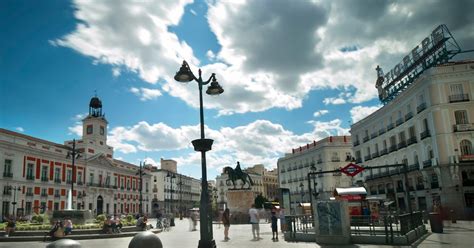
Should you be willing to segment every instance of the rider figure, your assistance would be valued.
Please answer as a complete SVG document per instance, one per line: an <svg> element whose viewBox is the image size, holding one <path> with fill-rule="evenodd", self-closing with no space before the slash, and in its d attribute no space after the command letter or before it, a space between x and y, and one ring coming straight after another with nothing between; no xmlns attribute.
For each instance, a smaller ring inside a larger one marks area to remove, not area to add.
<svg viewBox="0 0 474 248"><path fill-rule="evenodd" d="M240 164L241 163L237 162L237 165L235 169L236 175L242 175L242 170L240 166Z"/></svg>

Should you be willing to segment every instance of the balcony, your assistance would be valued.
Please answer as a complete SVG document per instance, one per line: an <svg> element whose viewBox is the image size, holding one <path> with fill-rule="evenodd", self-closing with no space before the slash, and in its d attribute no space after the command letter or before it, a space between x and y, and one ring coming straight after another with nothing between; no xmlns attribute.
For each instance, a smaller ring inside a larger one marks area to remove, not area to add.
<svg viewBox="0 0 474 248"><path fill-rule="evenodd" d="M426 103L422 103L418 106L417 107L417 113L419 113L426 109Z"/></svg>
<svg viewBox="0 0 474 248"><path fill-rule="evenodd" d="M379 157L379 152L374 152L376 153L372 153L372 158L376 158Z"/></svg>
<svg viewBox="0 0 474 248"><path fill-rule="evenodd" d="M373 139L377 137L379 135L377 134L379 133L375 132L371 134L370 138Z"/></svg>
<svg viewBox="0 0 474 248"><path fill-rule="evenodd" d="M401 149L406 147L407 146L406 141L403 140L399 142L398 145L398 149Z"/></svg>
<svg viewBox="0 0 474 248"><path fill-rule="evenodd" d="M363 138L363 142L365 143L365 142L369 141L369 136L367 136Z"/></svg>
<svg viewBox="0 0 474 248"><path fill-rule="evenodd" d="M43 197L48 197L48 194L45 192L43 192L43 194L42 192L40 196Z"/></svg>
<svg viewBox="0 0 474 248"><path fill-rule="evenodd" d="M353 143L353 145L354 147L360 145L360 142L357 140L356 139Z"/></svg>
<svg viewBox="0 0 474 248"><path fill-rule="evenodd" d="M431 137L430 132L430 130L428 129L426 130L421 133L420 134L420 139L422 140L428 137Z"/></svg>
<svg viewBox="0 0 474 248"><path fill-rule="evenodd" d="M397 151L397 145L393 145L389 147L389 152L392 152Z"/></svg>
<svg viewBox="0 0 474 248"><path fill-rule="evenodd" d="M387 131L388 131L394 128L394 124L392 123L390 123L387 127Z"/></svg>
<svg viewBox="0 0 474 248"><path fill-rule="evenodd" d="M439 183L437 182L431 182L431 189L435 189L439 188Z"/></svg>
<svg viewBox="0 0 474 248"><path fill-rule="evenodd" d="M79 185L83 185L83 184L82 180L80 180L75 184Z"/></svg>
<svg viewBox="0 0 474 248"><path fill-rule="evenodd" d="M451 103L458 102L462 102L469 101L469 95L467 94L453 94L455 95L450 95L449 98L449 102Z"/></svg>
<svg viewBox="0 0 474 248"><path fill-rule="evenodd" d="M417 184L416 186L416 190L424 190L425 189L424 184Z"/></svg>
<svg viewBox="0 0 474 248"><path fill-rule="evenodd" d="M407 146L409 146L413 144L417 143L417 139L414 135L413 137L409 137L407 141Z"/></svg>
<svg viewBox="0 0 474 248"><path fill-rule="evenodd" d="M386 131L386 129L385 128L381 128L381 130L380 128L378 132L379 136L385 133Z"/></svg>
<svg viewBox="0 0 474 248"><path fill-rule="evenodd" d="M409 165L408 168L407 168L409 172L411 171L415 171L419 170L419 164L417 163L415 164Z"/></svg>
<svg viewBox="0 0 474 248"><path fill-rule="evenodd" d="M408 112L405 116L405 121L406 121L410 120L413 116L413 113L412 112Z"/></svg>
<svg viewBox="0 0 474 248"><path fill-rule="evenodd" d="M33 192L27 192L24 194L28 197L30 197L34 196Z"/></svg>
<svg viewBox="0 0 474 248"><path fill-rule="evenodd" d="M72 184L72 180L68 180L67 179L66 184Z"/></svg>
<svg viewBox="0 0 474 248"><path fill-rule="evenodd" d="M399 125L403 124L404 121L403 118L400 118L396 120L396 126L401 126Z"/></svg>
<svg viewBox="0 0 474 248"><path fill-rule="evenodd" d="M464 155L460 155L459 157L459 161L462 162L470 162L474 161L474 154L466 154Z"/></svg>
<svg viewBox="0 0 474 248"><path fill-rule="evenodd" d="M395 193L395 190L392 188L388 188L387 191L387 193Z"/></svg>
<svg viewBox="0 0 474 248"><path fill-rule="evenodd" d="M456 132L461 132L474 131L474 125L473 123L469 123L467 124L457 124L453 125L453 131Z"/></svg>
<svg viewBox="0 0 474 248"><path fill-rule="evenodd" d="M49 181L48 177L41 177L41 182L48 182Z"/></svg>
<svg viewBox="0 0 474 248"><path fill-rule="evenodd" d="M4 196L11 196L11 191L9 190L4 190L3 193Z"/></svg>
<svg viewBox="0 0 474 248"><path fill-rule="evenodd" d="M401 193L399 192L404 192L404 189L399 187L397 187L396 192Z"/></svg>
<svg viewBox="0 0 474 248"><path fill-rule="evenodd" d="M54 183L60 184L61 183L61 179L57 178L55 178L54 181Z"/></svg>
<svg viewBox="0 0 474 248"><path fill-rule="evenodd" d="M362 163L362 159L360 158L356 158L356 163Z"/></svg>
<svg viewBox="0 0 474 248"><path fill-rule="evenodd" d="M4 178L12 178L13 177L13 173L11 172L4 172L3 175Z"/></svg>
<svg viewBox="0 0 474 248"><path fill-rule="evenodd" d="M366 155L368 156L364 156L364 161L368 161L372 159L371 155Z"/></svg>
<svg viewBox="0 0 474 248"><path fill-rule="evenodd" d="M60 194L54 194L54 198L60 198Z"/></svg>
<svg viewBox="0 0 474 248"><path fill-rule="evenodd" d="M427 168L432 166L432 160L430 159L423 161L423 168Z"/></svg>
<svg viewBox="0 0 474 248"><path fill-rule="evenodd" d="M35 180L34 176L32 175L27 175L26 178L28 180Z"/></svg>
<svg viewBox="0 0 474 248"><path fill-rule="evenodd" d="M388 154L387 153L387 149L382 149L379 154L381 156Z"/></svg>

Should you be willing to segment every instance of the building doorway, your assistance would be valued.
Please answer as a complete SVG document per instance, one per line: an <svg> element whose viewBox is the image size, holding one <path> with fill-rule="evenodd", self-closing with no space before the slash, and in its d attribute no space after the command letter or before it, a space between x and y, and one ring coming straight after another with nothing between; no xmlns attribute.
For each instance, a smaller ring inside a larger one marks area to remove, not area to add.
<svg viewBox="0 0 474 248"><path fill-rule="evenodd" d="M96 207L97 211L97 215L99 215L103 213L103 200L102 196L99 195L97 199L97 209Z"/></svg>

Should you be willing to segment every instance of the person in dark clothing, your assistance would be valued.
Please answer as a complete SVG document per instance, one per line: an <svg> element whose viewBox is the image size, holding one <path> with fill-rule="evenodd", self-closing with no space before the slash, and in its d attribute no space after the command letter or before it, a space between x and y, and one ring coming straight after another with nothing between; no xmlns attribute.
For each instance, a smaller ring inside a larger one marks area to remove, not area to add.
<svg viewBox="0 0 474 248"><path fill-rule="evenodd" d="M228 233L230 225L230 212L229 208L226 208L224 212L222 217L222 221L224 226L224 236L225 236L224 240L227 241L231 239L228 237Z"/></svg>
<svg viewBox="0 0 474 248"><path fill-rule="evenodd" d="M272 212L271 220L272 236L272 240L274 241L278 241L278 237L277 222L278 218L276 216L275 212Z"/></svg>

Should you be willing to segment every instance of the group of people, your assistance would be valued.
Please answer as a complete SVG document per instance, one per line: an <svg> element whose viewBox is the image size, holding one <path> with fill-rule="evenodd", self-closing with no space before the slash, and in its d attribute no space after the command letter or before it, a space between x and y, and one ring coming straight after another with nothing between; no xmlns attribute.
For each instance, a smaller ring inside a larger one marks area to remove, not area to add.
<svg viewBox="0 0 474 248"><path fill-rule="evenodd" d="M47 234L47 236L51 237L52 239L56 239L61 238L68 235L72 233L73 229L73 224L71 219L67 218L63 220L65 221L58 220L54 222L50 230Z"/></svg>
<svg viewBox="0 0 474 248"><path fill-rule="evenodd" d="M104 220L103 227L103 232L107 234L118 233L120 233L123 225L122 224L119 216L114 216L114 218L110 217L112 216L106 216L108 217Z"/></svg>
<svg viewBox="0 0 474 248"><path fill-rule="evenodd" d="M260 217L259 210L255 209L255 204L252 205L248 212L249 216L249 221L252 226L252 230L253 240L256 241L261 240L260 233ZM230 240L229 236L230 220L231 220L230 215L230 211L227 207L222 214L222 222L224 226L224 241ZM278 218L276 214L276 210L272 210L270 219L272 232L272 241L278 241ZM284 215L282 212L279 217L282 218L281 223L281 227L285 229L284 220Z"/></svg>

